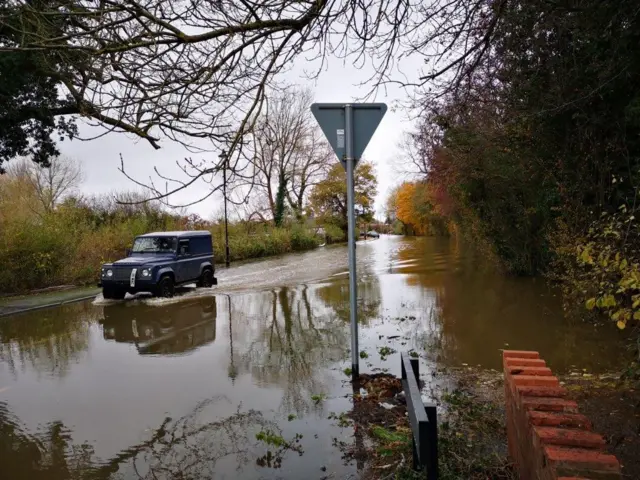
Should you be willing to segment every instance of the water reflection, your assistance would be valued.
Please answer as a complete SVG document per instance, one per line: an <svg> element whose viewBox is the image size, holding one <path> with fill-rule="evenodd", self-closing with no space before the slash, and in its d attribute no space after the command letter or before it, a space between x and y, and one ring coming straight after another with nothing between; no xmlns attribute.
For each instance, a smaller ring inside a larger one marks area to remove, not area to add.
<svg viewBox="0 0 640 480"><path fill-rule="evenodd" d="M365 326L369 325L371 321L379 316L380 309L382 298L379 280L377 276L370 275L372 269L365 267L358 272L359 278L358 287L358 324ZM348 277L342 277L342 278L328 282L319 287L317 291L319 299L334 312L335 315L345 324L349 323L349 316L350 300L348 284Z"/></svg>
<svg viewBox="0 0 640 480"><path fill-rule="evenodd" d="M206 421L218 404L230 402L226 397L215 397L201 402L189 413L177 419L165 418L159 426L147 434L146 439L123 450L111 458L104 460L96 457L94 449L89 443L74 444L72 431L59 421L53 422L33 433L29 433L22 425L20 419L11 413L4 402L0 402L0 467L11 474L10 478L36 480L61 480L76 479L99 480L129 478L142 480L177 479L203 480L214 478L217 462L227 462L233 472L249 465L280 466L286 456L302 453L293 449L295 442L282 436L283 432L275 422L265 419L261 412L253 410L243 411L238 407L234 413L225 418L211 421ZM259 432L268 432L281 438L291 445L272 446L258 440Z"/></svg>
<svg viewBox="0 0 640 480"><path fill-rule="evenodd" d="M201 346L215 341L216 335L216 301L215 297L211 297L172 304L170 307L161 307L135 303L135 302L103 306L103 339L135 344L139 354L183 354L194 350Z"/></svg>
<svg viewBox="0 0 640 480"><path fill-rule="evenodd" d="M0 366L6 365L14 377L30 369L40 374L59 377L67 375L71 364L79 362L88 349L89 329L91 322L97 318L97 312L88 303L62 306L56 309L45 310L0 320Z"/></svg>
<svg viewBox="0 0 640 480"><path fill-rule="evenodd" d="M284 388L279 410L301 414L308 411L313 407L312 395L328 390L325 367L345 357L349 343L348 332L341 318L319 299L319 292L314 288L304 285L296 289L287 287L249 296L230 297L230 368L235 376L248 373L262 386L278 385Z"/></svg>
<svg viewBox="0 0 640 480"><path fill-rule="evenodd" d="M78 478L93 478L85 474L92 469L93 449L89 444L72 445L71 433L62 422L57 421L46 425L37 435L31 435L26 431L17 417L11 413L5 402L0 402L0 471L10 474L8 478L38 480L64 480Z"/></svg>
<svg viewBox="0 0 640 480"><path fill-rule="evenodd" d="M529 349L539 351L556 371L562 372L576 364L584 368L604 370L614 367L620 360L615 329L594 327L577 319L566 318L563 313L560 292L541 278L522 278L506 276L492 269L476 257L472 250L461 251L458 242L452 239L415 239L397 253L401 261L420 259L402 270L405 283L415 292L430 296L430 300L423 297L414 309L418 321L413 332L419 340L415 346L433 360L450 365L468 364L494 368L501 368L501 349Z"/></svg>

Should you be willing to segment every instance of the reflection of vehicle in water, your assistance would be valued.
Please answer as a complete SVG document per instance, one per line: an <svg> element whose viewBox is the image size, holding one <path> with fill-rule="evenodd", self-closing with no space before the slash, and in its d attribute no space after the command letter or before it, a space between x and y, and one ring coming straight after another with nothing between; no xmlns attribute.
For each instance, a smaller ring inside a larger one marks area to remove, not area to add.
<svg viewBox="0 0 640 480"><path fill-rule="evenodd" d="M185 353L215 340L216 332L216 303L214 297L203 299L195 299L191 301L178 303L166 306L158 306L122 304L104 306L103 335L105 339L119 342L135 344L139 354L176 354Z"/></svg>

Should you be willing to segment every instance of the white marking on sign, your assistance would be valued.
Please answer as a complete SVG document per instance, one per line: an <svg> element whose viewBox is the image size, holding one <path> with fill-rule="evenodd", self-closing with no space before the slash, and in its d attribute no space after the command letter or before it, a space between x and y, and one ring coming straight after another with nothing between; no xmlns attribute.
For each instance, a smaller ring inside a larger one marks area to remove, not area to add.
<svg viewBox="0 0 640 480"><path fill-rule="evenodd" d="M337 129L337 148L344 148L345 146L345 133L344 129Z"/></svg>

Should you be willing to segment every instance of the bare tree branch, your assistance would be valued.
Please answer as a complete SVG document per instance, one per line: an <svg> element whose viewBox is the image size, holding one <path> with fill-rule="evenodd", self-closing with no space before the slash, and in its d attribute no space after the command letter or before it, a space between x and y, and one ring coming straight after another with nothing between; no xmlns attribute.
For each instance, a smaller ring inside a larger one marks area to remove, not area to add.
<svg viewBox="0 0 640 480"><path fill-rule="evenodd" d="M312 91L292 87L282 89L269 100L264 113L258 120L252 133L247 138L251 146L246 150L247 159L253 168L250 182L257 194L267 205L271 217L275 218L276 204L276 194L281 183L286 189L285 194L290 207L298 215L302 210L310 190L328 170L333 154L311 115L309 107L313 100Z"/></svg>
<svg viewBox="0 0 640 480"><path fill-rule="evenodd" d="M374 71L368 82L371 93L381 86L396 84L418 91L425 95L438 95L458 88L489 52L493 33L506 0L292 0L102 0L98 2L91 0L7 0L0 9L0 30L9 33L0 35L0 51L18 51L42 54L42 67L63 89L66 103L58 114L79 115L96 121L106 129L130 133L148 141L156 149L165 138L179 142L192 151L216 151L227 148L232 182L250 184L253 170L247 165L244 136L252 133L265 105L267 93L274 90L278 75L288 70L296 59L316 61L315 76L323 69L328 55L341 58L360 68L366 66ZM165 188L157 188L152 182L147 185L151 199L165 199L203 179L209 182L221 171L221 162L215 160L197 164L186 163L183 172L189 172L188 181L166 180ZM425 69L408 76L399 71L400 62L409 57L424 60ZM302 197L291 192L289 201L300 206ZM295 167L299 175L308 175L304 167ZM25 119L36 113L24 111ZM295 188L305 190L300 181Z"/></svg>

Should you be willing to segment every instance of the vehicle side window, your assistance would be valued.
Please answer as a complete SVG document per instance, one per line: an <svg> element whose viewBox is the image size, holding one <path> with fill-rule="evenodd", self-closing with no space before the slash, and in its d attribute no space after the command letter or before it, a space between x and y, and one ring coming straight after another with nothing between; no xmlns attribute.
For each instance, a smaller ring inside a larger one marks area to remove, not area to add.
<svg viewBox="0 0 640 480"><path fill-rule="evenodd" d="M197 255L210 254L212 250L211 247L211 237L207 236L201 236L197 237L194 237L189 240L191 241L190 245L191 255Z"/></svg>
<svg viewBox="0 0 640 480"><path fill-rule="evenodd" d="M179 245L179 254L182 255L189 255L190 253L190 244L188 239L183 239L185 240L180 240Z"/></svg>

